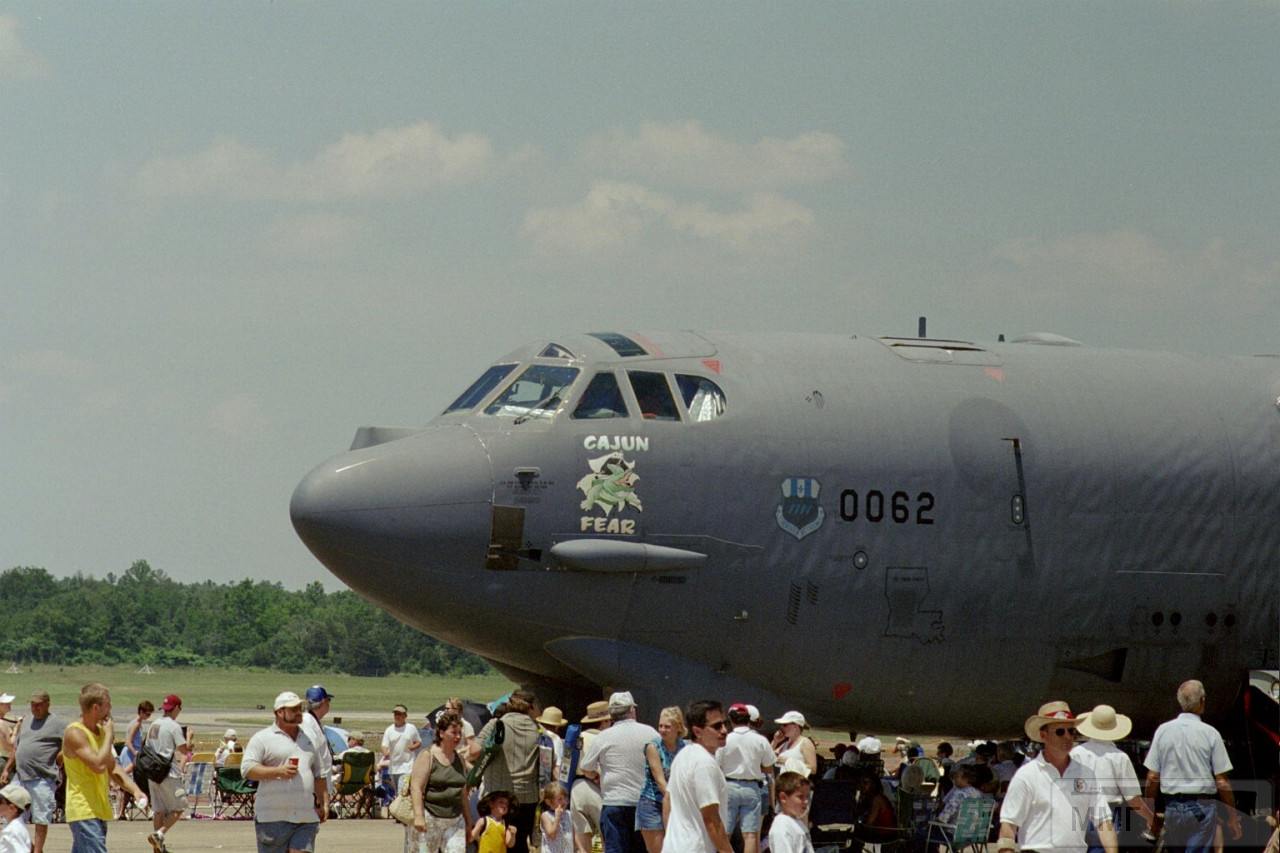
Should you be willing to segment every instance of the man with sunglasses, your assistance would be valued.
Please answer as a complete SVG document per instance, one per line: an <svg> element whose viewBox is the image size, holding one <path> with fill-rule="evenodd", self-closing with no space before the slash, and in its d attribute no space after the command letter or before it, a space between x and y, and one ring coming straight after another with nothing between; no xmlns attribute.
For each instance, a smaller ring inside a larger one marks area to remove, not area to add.
<svg viewBox="0 0 1280 853"><path fill-rule="evenodd" d="M1001 824L997 849L1001 853L1018 850L1040 853L1084 853L1087 849L1086 828L1092 819L1105 853L1117 853L1117 838L1112 825L1110 810L1091 769L1070 757L1078 720L1065 702L1051 702L1042 706L1036 714L1026 720L1024 730L1030 739L1044 745L1041 754L1018 769L1011 782L1001 808Z"/></svg>
<svg viewBox="0 0 1280 853"><path fill-rule="evenodd" d="M672 763L667 788L667 800L670 810L662 849L663 853L731 853L732 848L725 828L728 804L726 779L716 760L716 752L726 744L727 727L721 703L711 700L701 700L690 703L685 714L691 744L678 752Z"/></svg>

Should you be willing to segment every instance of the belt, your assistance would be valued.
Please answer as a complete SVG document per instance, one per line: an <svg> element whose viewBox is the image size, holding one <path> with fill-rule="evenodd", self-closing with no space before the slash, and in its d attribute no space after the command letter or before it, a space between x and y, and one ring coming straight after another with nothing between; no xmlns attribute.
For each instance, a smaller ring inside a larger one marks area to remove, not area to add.
<svg viewBox="0 0 1280 853"><path fill-rule="evenodd" d="M1167 802L1198 802L1209 801L1216 802L1218 797L1214 794L1170 794L1163 796Z"/></svg>
<svg viewBox="0 0 1280 853"><path fill-rule="evenodd" d="M756 779L749 779L728 777L727 781L743 784L750 784L762 787L764 785L763 781Z"/></svg>

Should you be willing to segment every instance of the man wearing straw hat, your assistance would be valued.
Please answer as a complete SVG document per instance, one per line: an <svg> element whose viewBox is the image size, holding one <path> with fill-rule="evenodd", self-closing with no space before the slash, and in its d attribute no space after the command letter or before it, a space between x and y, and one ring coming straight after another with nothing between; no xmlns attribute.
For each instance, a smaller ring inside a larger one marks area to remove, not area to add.
<svg viewBox="0 0 1280 853"><path fill-rule="evenodd" d="M1144 763L1149 771L1146 783L1146 794L1153 802L1157 793L1164 794L1164 846L1166 851L1185 851L1195 853L1214 850L1219 800L1227 806L1226 817L1231 838L1236 841L1243 835L1239 814L1235 809L1233 793L1226 775L1232 768L1220 732L1200 720L1205 708L1205 691L1201 681L1189 680L1179 686L1176 698L1183 712L1178 717L1159 726L1153 736L1150 749Z"/></svg>
<svg viewBox="0 0 1280 853"><path fill-rule="evenodd" d="M1105 799L1101 794L1092 770L1070 756L1078 722L1067 702L1048 702L1024 722L1024 730L1030 739L1045 746L1040 754L1016 770L1001 808L1001 824L997 848L1000 853L1018 850L1042 853L1084 853L1088 847L1085 837L1086 825L1092 820L1106 853L1117 853L1117 840Z"/></svg>
<svg viewBox="0 0 1280 853"><path fill-rule="evenodd" d="M1132 720L1109 705L1099 705L1081 718L1076 728L1078 734L1089 739L1071 749L1071 758L1091 768L1110 809L1114 828L1126 826L1124 811L1126 805L1138 812L1149 826L1154 816L1151 809L1141 796L1141 791L1131 759L1114 744L1127 737L1132 728ZM1096 834L1091 832L1089 837L1090 853L1103 849L1097 844Z"/></svg>

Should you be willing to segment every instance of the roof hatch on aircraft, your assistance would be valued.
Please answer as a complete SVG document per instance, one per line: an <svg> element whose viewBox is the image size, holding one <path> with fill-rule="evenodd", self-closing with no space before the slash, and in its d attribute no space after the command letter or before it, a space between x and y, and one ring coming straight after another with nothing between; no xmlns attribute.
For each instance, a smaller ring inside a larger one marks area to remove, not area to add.
<svg viewBox="0 0 1280 853"><path fill-rule="evenodd" d="M920 338L880 337L879 340L892 351L903 359L914 362L984 366L998 366L1002 363L999 357L980 346L968 341Z"/></svg>
<svg viewBox="0 0 1280 853"><path fill-rule="evenodd" d="M596 338L609 346L621 357L630 357L648 355L648 352L635 341L628 337L618 333L608 332L601 333L593 332L588 334L592 337Z"/></svg>

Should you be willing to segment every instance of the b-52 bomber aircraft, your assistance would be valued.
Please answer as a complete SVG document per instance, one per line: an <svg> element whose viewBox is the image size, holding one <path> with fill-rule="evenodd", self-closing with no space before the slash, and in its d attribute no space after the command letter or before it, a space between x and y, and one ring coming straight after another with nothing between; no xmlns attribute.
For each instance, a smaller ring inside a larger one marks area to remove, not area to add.
<svg viewBox="0 0 1280 853"><path fill-rule="evenodd" d="M298 485L290 505L295 529L316 557L346 584L408 624L477 654L548 699L597 698L603 688L630 688L649 710L703 696L756 703L770 713L796 706L820 721L875 731L1013 732L1040 702L1063 697L1079 709L1109 702L1148 727L1176 713L1173 690L1184 678L1199 677L1219 711L1243 691L1250 669L1276 668L1280 630L1280 357L1221 358L1087 348L1057 335L1039 334L996 345L924 338L679 332L582 334L539 341L501 358L425 428L360 428L351 449L317 467Z"/></svg>

